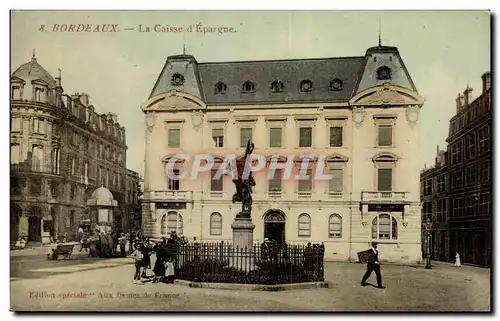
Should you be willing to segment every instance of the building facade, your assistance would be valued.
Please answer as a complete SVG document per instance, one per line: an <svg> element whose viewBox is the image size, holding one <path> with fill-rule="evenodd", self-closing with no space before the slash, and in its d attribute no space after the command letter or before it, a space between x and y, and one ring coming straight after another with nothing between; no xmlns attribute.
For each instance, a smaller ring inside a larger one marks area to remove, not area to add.
<svg viewBox="0 0 500 321"><path fill-rule="evenodd" d="M270 177L265 170L254 173L256 184L253 194L252 219L255 225L254 240L259 243L266 238L295 243L324 242L326 259L356 261L358 251L365 250L373 239L379 241L382 260L402 262L421 261L421 215L418 160L419 112L424 100L418 93L396 47L379 46L368 49L362 57L210 63L198 63L194 57L186 55L168 57L149 98L141 107L145 115L146 129L144 191L142 202L142 228L146 236L161 237L174 230L190 239L209 241L232 241L231 225L242 204L231 202L235 189L230 176L217 177L217 169L229 155L242 156L249 138L256 144L253 154L263 156L265 169L273 162L287 165L294 174L304 169L309 177L286 179L286 170L276 171ZM193 177L199 153L215 156L214 167ZM318 168L325 168L330 175L330 180L315 179L314 174ZM186 154L185 160L175 162L174 169L167 168L178 154ZM168 175L169 171L180 175L176 179Z"/></svg>
<svg viewBox="0 0 500 321"><path fill-rule="evenodd" d="M134 171L127 169L126 175L127 193L126 197L127 211L129 219L129 224L126 229L127 231L141 229L142 213L142 209L140 204L139 199L142 195L142 189L141 185L142 179L138 173Z"/></svg>
<svg viewBox="0 0 500 321"><path fill-rule="evenodd" d="M421 183L422 215L422 224L428 221L432 224L430 231L431 235L430 252L433 260L448 261L451 259L450 252L448 218L449 220L449 180L448 153L444 150L440 150L438 145L434 166L423 170L420 177ZM422 231L422 253L425 255L429 249L427 242L427 232L424 228Z"/></svg>
<svg viewBox="0 0 500 321"><path fill-rule="evenodd" d="M11 176L11 215L10 220L11 242L24 235L31 242L49 242L52 237L66 235L70 237L76 233L80 222L89 217L86 201L94 190L102 185L106 187L112 192L120 207L115 214L115 221L122 226L129 218L125 216L126 174L126 151L125 128L119 125L116 114L98 114L90 103L88 94L65 95L62 85L60 72L55 80L38 62L34 55L31 60L18 68L11 74Z"/></svg>
<svg viewBox="0 0 500 321"><path fill-rule="evenodd" d="M456 100L457 106L457 113L450 121L449 135L447 139L448 147L450 176L450 193L449 198L450 210L449 217L450 239L450 252L452 256L459 252L462 262L489 266L491 262L491 253L492 223L491 218L492 206L492 131L491 88L491 75L488 71L482 76L483 86L481 95L472 102L470 96L472 89L468 87Z"/></svg>

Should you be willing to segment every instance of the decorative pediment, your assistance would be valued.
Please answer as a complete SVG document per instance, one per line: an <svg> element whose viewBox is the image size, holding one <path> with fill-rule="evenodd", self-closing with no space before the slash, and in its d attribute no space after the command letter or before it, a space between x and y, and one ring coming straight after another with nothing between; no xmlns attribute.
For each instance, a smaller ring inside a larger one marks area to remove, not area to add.
<svg viewBox="0 0 500 321"><path fill-rule="evenodd" d="M288 157L276 154L274 155L269 155L265 158L267 163L269 163L274 160L274 161L281 162L287 162Z"/></svg>
<svg viewBox="0 0 500 321"><path fill-rule="evenodd" d="M16 84L20 84L25 85L26 82L22 79L18 77L14 76L12 77L11 77L10 81L12 82L10 83Z"/></svg>
<svg viewBox="0 0 500 321"><path fill-rule="evenodd" d="M33 84L39 85L47 87L50 85L47 82L41 79L36 79L30 82Z"/></svg>
<svg viewBox="0 0 500 321"><path fill-rule="evenodd" d="M295 157L294 162L299 162L299 163L307 160L309 162L315 162L319 159L315 156L310 154L303 154L305 155L300 155Z"/></svg>
<svg viewBox="0 0 500 321"><path fill-rule="evenodd" d="M328 162L347 162L349 158L340 154L336 153L333 154L325 158L325 161Z"/></svg>
<svg viewBox="0 0 500 321"><path fill-rule="evenodd" d="M387 105L387 106L410 105L422 105L425 100L417 93L405 88L386 83L382 85L369 88L359 93L350 100L350 105L374 106Z"/></svg>
<svg viewBox="0 0 500 321"><path fill-rule="evenodd" d="M151 98L145 103L140 107L144 112L151 111L165 112L172 111L180 111L201 110L206 108L206 104L198 98L192 95L174 90L157 95Z"/></svg>
<svg viewBox="0 0 500 321"><path fill-rule="evenodd" d="M372 159L373 162L395 162L399 160L399 157L396 155L392 153L388 152L383 152L375 155Z"/></svg>
<svg viewBox="0 0 500 321"><path fill-rule="evenodd" d="M186 155L178 154L169 154L162 158L162 162L167 163L171 162L175 162L176 166L178 164L183 164L186 160Z"/></svg>

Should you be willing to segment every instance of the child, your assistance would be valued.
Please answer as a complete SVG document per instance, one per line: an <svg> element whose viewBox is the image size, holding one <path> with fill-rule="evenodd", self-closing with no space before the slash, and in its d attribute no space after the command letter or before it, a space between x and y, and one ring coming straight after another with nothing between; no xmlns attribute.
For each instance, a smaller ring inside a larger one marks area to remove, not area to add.
<svg viewBox="0 0 500 321"><path fill-rule="evenodd" d="M173 283L175 274L174 264L174 259L172 256L165 264L165 266L166 270L165 275L167 279L167 283Z"/></svg>
<svg viewBox="0 0 500 321"><path fill-rule="evenodd" d="M141 281L140 277L141 271L141 261L142 261L144 257L142 252L140 248L140 244L135 244L134 247L135 249L131 255L132 258L134 259L135 271L133 283L136 284L141 285L145 284Z"/></svg>

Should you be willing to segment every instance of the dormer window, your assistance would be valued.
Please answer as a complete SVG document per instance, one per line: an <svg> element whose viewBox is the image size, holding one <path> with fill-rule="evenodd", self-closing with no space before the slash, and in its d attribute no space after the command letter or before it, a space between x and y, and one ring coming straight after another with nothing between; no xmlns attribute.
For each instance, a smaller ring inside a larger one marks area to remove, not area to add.
<svg viewBox="0 0 500 321"><path fill-rule="evenodd" d="M271 86L271 90L274 94L275 93L283 92L284 85L282 81L277 80L273 82L272 82Z"/></svg>
<svg viewBox="0 0 500 321"><path fill-rule="evenodd" d="M20 86L12 86L11 99L14 100L20 100L21 98L21 90Z"/></svg>
<svg viewBox="0 0 500 321"><path fill-rule="evenodd" d="M179 86L183 85L185 80L184 76L178 73L176 73L172 76L172 80L171 82L173 86Z"/></svg>
<svg viewBox="0 0 500 321"><path fill-rule="evenodd" d="M219 82L215 84L214 89L214 93L217 94L224 94L226 92L227 88L226 84L223 83L223 82Z"/></svg>
<svg viewBox="0 0 500 321"><path fill-rule="evenodd" d="M391 74L391 70L390 68L386 66L383 66L377 69L377 79L380 80L390 80L392 76Z"/></svg>
<svg viewBox="0 0 500 321"><path fill-rule="evenodd" d="M330 83L330 88L329 86L330 91L341 91L343 88L343 83L340 79L334 78Z"/></svg>
<svg viewBox="0 0 500 321"><path fill-rule="evenodd" d="M35 101L40 102L42 101L42 95L43 89L41 88L36 88L35 91Z"/></svg>
<svg viewBox="0 0 500 321"><path fill-rule="evenodd" d="M242 92L247 93L251 93L255 91L255 84L249 81L246 81L242 86Z"/></svg>
<svg viewBox="0 0 500 321"><path fill-rule="evenodd" d="M300 91L303 92L311 92L313 88L313 85L311 81L309 80L302 80L300 84Z"/></svg>

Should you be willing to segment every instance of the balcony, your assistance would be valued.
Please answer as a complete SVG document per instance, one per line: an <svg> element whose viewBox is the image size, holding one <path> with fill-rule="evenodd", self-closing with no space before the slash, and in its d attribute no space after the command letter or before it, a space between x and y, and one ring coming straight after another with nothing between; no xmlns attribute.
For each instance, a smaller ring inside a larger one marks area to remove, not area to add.
<svg viewBox="0 0 500 321"><path fill-rule="evenodd" d="M191 191L169 190L167 191L150 191L149 193L145 193L144 198L145 200L158 201L172 201L191 202L193 198L193 192Z"/></svg>
<svg viewBox="0 0 500 321"><path fill-rule="evenodd" d="M342 192L328 192L328 197L331 199L342 199L344 197L344 193Z"/></svg>
<svg viewBox="0 0 500 321"><path fill-rule="evenodd" d="M274 191L267 191L267 196L272 199L279 198L283 197L282 196L282 191L276 190L272 190Z"/></svg>
<svg viewBox="0 0 500 321"><path fill-rule="evenodd" d="M362 191L361 194L361 202L364 203L408 203L407 197L408 199L409 193L405 192L381 191Z"/></svg>

